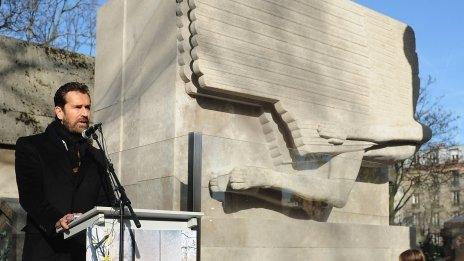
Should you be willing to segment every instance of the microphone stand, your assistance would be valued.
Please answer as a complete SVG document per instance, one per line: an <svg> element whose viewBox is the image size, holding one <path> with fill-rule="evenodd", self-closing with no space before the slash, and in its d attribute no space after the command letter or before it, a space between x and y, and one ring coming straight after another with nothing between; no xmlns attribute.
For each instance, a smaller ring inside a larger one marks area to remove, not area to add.
<svg viewBox="0 0 464 261"><path fill-rule="evenodd" d="M114 191L117 191L119 195L119 199L117 196L117 202L119 206L119 213L120 231L119 254L119 260L123 261L124 255L124 218L125 206L129 211L130 219L133 220L137 228L140 228L141 226L139 219L135 213L131 205L131 202L127 196L124 188L121 184L115 172L113 165L108 158L98 138L97 134L93 133L92 137L96 142L99 149L103 152L105 156L105 160L107 167L107 171L112 182L115 186ZM103 135L101 125L98 128L99 131L103 138Z"/></svg>

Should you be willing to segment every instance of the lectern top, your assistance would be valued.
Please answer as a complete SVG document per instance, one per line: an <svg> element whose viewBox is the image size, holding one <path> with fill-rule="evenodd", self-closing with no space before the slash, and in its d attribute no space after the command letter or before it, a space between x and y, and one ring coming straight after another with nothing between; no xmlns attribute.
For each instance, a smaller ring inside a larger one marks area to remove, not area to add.
<svg viewBox="0 0 464 261"><path fill-rule="evenodd" d="M199 218L205 214L198 212L177 211L165 210L139 209L134 209L135 214L141 219L163 219L184 220L188 220L192 218ZM103 214L107 217L114 217L115 215L119 216L119 210L109 207L105 207L97 206L82 215L81 218L90 217L94 216L98 214ZM128 214L128 210L126 208L124 213Z"/></svg>
<svg viewBox="0 0 464 261"><path fill-rule="evenodd" d="M193 218L201 218L204 214L200 212L175 211L165 210L139 209L134 209L135 214L139 217L140 220L162 220L187 221ZM109 207L105 207L97 206L83 214L74 220L69 224L70 228L74 227L77 225L98 215L102 215L106 218L119 218L119 210ZM129 218L129 211L125 208L125 216ZM62 232L63 228L56 229L57 233Z"/></svg>

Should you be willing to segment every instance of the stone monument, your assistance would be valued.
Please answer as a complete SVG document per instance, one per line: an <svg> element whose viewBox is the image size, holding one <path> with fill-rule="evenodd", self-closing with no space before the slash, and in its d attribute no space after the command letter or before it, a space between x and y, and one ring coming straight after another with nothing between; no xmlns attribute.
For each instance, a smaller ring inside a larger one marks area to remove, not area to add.
<svg viewBox="0 0 464 261"><path fill-rule="evenodd" d="M202 210L205 214L201 224L201 257L206 260L395 260L400 253L411 246L409 228L388 226L388 181L386 164L411 156L418 147L430 137L430 130L413 119L419 85L414 33L409 26L347 0L258 0L254 1L236 0L142 0L138 1L110 0L99 10L98 23L95 94L94 98L96 121L102 121L110 155L136 208L186 210L188 132L202 132Z"/></svg>

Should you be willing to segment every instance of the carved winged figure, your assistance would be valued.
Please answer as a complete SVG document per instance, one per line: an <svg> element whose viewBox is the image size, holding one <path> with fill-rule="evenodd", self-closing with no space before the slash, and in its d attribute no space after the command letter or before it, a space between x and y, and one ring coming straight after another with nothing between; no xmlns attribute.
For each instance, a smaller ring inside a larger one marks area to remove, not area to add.
<svg viewBox="0 0 464 261"><path fill-rule="evenodd" d="M419 84L414 34L411 28L390 18L361 7L351 1L329 0L255 0L177 0L178 34L178 59L179 73L189 94L258 105L263 108L259 118L274 165L273 169L253 166L238 166L224 173L214 173L210 180L210 191L215 192L228 190L238 192L256 188L269 188L289 191L304 199L323 202L336 207L343 207L346 203L363 161L392 162L410 157L420 145L430 138L431 134L428 128L415 121L414 114Z"/></svg>

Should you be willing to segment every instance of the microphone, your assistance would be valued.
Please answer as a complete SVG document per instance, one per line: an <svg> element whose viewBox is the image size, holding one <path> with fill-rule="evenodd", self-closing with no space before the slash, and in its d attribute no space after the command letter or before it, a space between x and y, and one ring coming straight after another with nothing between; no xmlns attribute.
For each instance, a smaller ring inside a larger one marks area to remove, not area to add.
<svg viewBox="0 0 464 261"><path fill-rule="evenodd" d="M102 123L98 123L94 125L89 127L90 128L85 129L82 133L82 137L86 139L90 139L95 132L102 126Z"/></svg>

